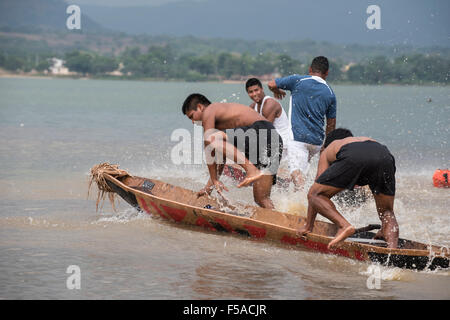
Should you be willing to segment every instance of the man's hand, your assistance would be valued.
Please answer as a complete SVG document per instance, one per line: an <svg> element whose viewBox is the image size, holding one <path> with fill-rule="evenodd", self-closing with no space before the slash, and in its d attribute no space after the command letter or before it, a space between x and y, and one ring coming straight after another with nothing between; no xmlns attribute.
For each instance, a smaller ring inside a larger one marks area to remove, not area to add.
<svg viewBox="0 0 450 320"><path fill-rule="evenodd" d="M196 194L197 198L198 198L205 195L210 195L213 189L214 185L211 180L210 178L207 183L204 188L203 188L199 191Z"/></svg>
<svg viewBox="0 0 450 320"><path fill-rule="evenodd" d="M210 195L210 194L212 191L212 189L203 188L196 193L196 197L199 198L205 195Z"/></svg>
<svg viewBox="0 0 450 320"><path fill-rule="evenodd" d="M223 190L228 191L229 191L221 181L217 180L215 181L214 182L214 187L219 194L223 197Z"/></svg>
<svg viewBox="0 0 450 320"><path fill-rule="evenodd" d="M277 88L277 89L272 91L274 95L274 97L280 100L284 98L286 94L286 92L282 90Z"/></svg>
<svg viewBox="0 0 450 320"><path fill-rule="evenodd" d="M268 84L268 88L273 92L275 98L279 99L279 100L283 99L286 94L286 92L280 89L276 86L276 84L275 80L270 80Z"/></svg>
<svg viewBox="0 0 450 320"><path fill-rule="evenodd" d="M309 226L305 224L305 225L300 227L300 228L297 229L296 234L296 235L300 237L304 236L312 231L312 228Z"/></svg>
<svg viewBox="0 0 450 320"><path fill-rule="evenodd" d="M210 181L212 180L209 180L206 186L196 193L197 198L198 198L205 195L210 195L213 189L215 188L220 195L223 196L223 190L228 191L229 191L221 181L217 180L213 182Z"/></svg>

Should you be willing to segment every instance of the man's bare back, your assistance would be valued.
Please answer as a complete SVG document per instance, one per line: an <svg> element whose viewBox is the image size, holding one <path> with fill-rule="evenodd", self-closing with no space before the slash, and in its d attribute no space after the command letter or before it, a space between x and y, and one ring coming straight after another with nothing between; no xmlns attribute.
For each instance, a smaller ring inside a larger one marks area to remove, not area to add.
<svg viewBox="0 0 450 320"><path fill-rule="evenodd" d="M257 121L267 121L264 117L259 114L254 110L244 105L236 103L211 103L205 110L202 119L202 123L211 123L204 129L215 128L221 130L246 126L250 125ZM212 125L212 121L215 121L212 127L209 126Z"/></svg>
<svg viewBox="0 0 450 320"><path fill-rule="evenodd" d="M339 151L344 145L355 142L361 142L371 140L371 141L375 141L374 139L367 137L349 137L342 139L333 141L323 152L326 159L329 164L330 164L336 160L336 156Z"/></svg>

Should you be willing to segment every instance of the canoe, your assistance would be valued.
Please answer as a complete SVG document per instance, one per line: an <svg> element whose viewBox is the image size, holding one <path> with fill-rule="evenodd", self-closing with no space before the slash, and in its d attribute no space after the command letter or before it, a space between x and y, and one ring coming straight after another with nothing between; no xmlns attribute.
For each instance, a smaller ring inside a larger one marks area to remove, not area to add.
<svg viewBox="0 0 450 320"><path fill-rule="evenodd" d="M342 242L332 249L327 248L328 243L334 238L337 230L336 225L322 221L316 221L312 232L304 236L297 236L296 231L298 227L305 224L305 218L290 214L249 205L242 210L236 211L235 207L223 204L221 200L210 196L197 197L196 192L155 179L133 176L129 175L125 170L99 170L97 165L91 171L91 183L96 181L99 191L104 194L118 195L135 208L156 217L176 223L195 226L197 230L206 230L216 232L222 232L255 239L275 242L296 249L305 249L327 254L337 255L360 261L376 263L383 265L416 270L428 269L433 270L437 268L445 269L449 267L450 254L448 248L434 245L430 245L404 239L399 239L399 249L388 249L385 241L373 239L375 233L369 231L381 227L377 225L371 225L358 229L354 235Z"/></svg>

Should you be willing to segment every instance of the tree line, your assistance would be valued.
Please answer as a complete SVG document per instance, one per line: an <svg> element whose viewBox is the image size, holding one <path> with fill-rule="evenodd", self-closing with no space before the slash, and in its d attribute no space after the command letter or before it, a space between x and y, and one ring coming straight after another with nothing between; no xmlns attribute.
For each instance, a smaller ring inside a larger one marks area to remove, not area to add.
<svg viewBox="0 0 450 320"><path fill-rule="evenodd" d="M250 76L262 76L277 73L283 75L296 74L307 74L309 65L312 57L307 61L301 61L286 54L277 54L269 52L252 55L248 53L236 53L224 52L199 55L186 53L180 54L169 46L150 46L147 50L143 50L138 47L127 48L118 55L101 55L97 53L77 50L63 54L53 55L51 53L25 54L0 53L0 67L14 72L19 71L28 72L33 69L39 72L43 72L51 67L50 57L59 57L65 61L65 66L71 71L84 75L103 77L115 70L120 70L125 78L148 78L169 80L173 79L189 81L212 81L217 80L240 79ZM329 56L330 64L329 81L368 84L385 84L389 83L408 84L450 83L450 58L437 55L414 54L401 56L391 59L384 56L379 56L352 64L346 64Z"/></svg>

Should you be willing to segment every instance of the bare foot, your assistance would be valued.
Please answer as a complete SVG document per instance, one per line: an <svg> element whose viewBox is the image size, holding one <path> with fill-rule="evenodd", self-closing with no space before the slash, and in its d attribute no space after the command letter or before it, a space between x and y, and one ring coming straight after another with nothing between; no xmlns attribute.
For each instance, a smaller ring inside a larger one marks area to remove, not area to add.
<svg viewBox="0 0 450 320"><path fill-rule="evenodd" d="M335 237L328 245L328 249L330 249L337 245L338 243L343 241L344 240L348 237L354 234L355 230L355 228L351 225L345 228L340 228L337 233Z"/></svg>
<svg viewBox="0 0 450 320"><path fill-rule="evenodd" d="M263 174L260 170L257 174L253 175L247 175L245 179L239 184L236 186L239 188L246 186L252 183L261 178L262 178Z"/></svg>

